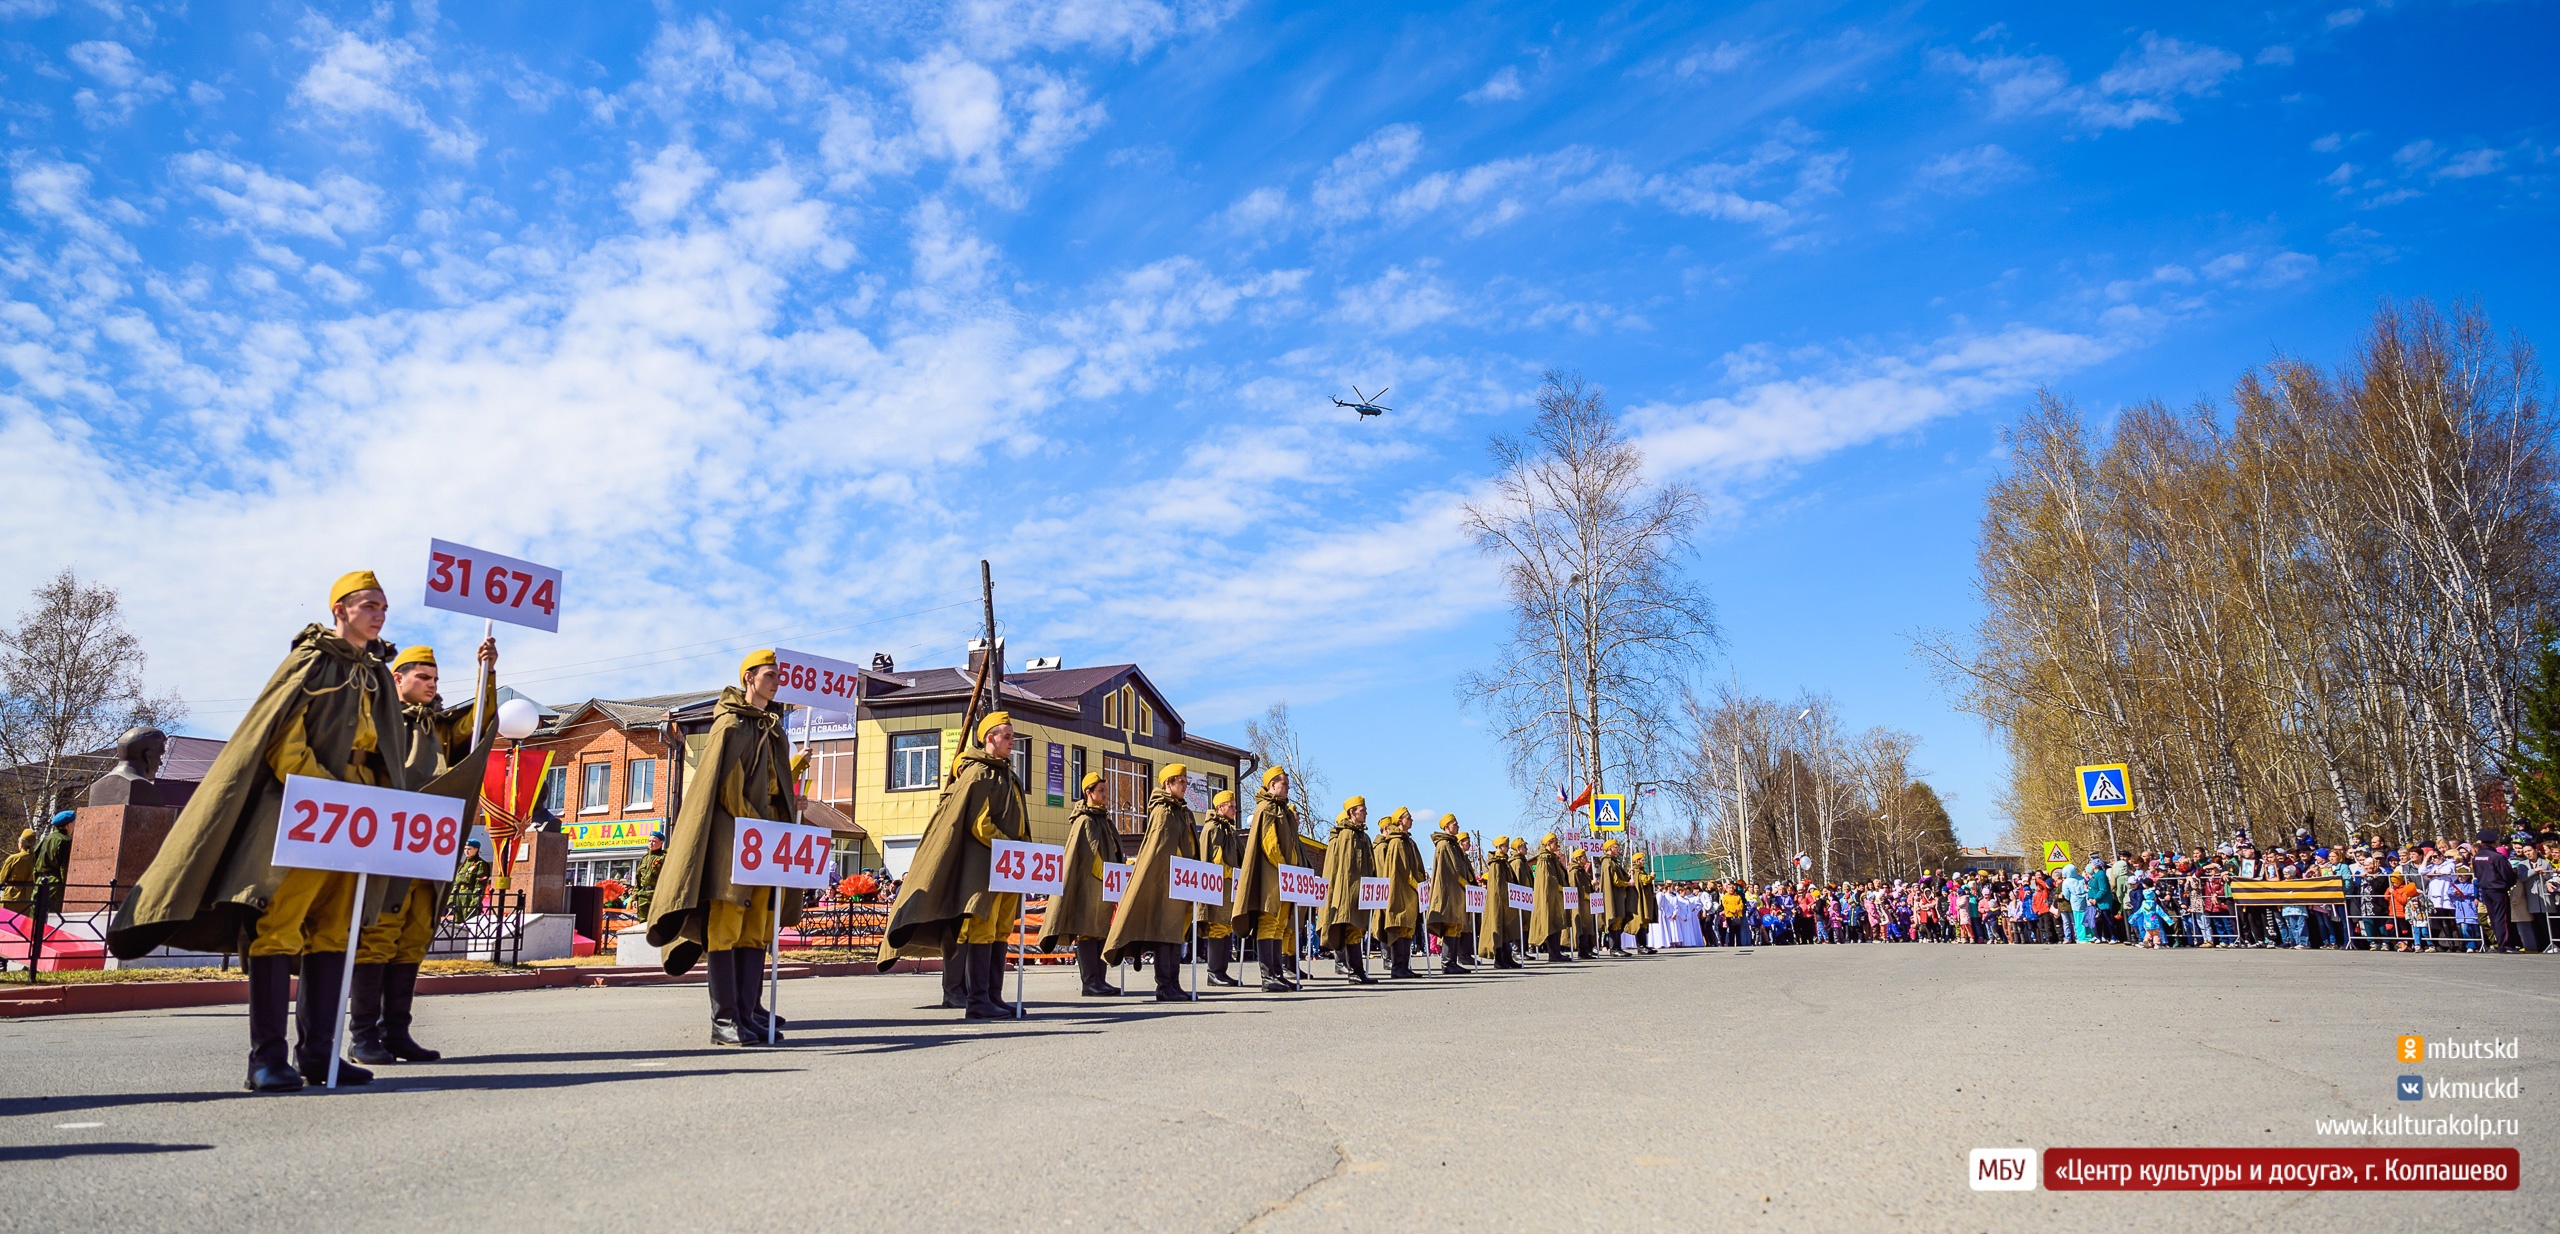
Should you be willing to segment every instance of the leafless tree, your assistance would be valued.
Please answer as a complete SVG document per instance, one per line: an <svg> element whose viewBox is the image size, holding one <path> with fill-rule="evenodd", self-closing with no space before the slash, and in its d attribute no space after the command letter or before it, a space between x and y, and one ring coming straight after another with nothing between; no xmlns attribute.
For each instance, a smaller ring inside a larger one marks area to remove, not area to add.
<svg viewBox="0 0 2560 1234"><path fill-rule="evenodd" d="M1302 734L1294 726L1286 700L1272 704L1261 718L1247 720L1243 729L1247 747L1252 751L1259 767L1284 767L1289 777L1292 801L1299 808L1302 828L1308 838L1321 840L1328 834L1333 810L1317 804L1326 800L1330 785L1329 779L1306 751Z"/></svg>
<svg viewBox="0 0 2560 1234"><path fill-rule="evenodd" d="M84 756L110 745L124 729L138 724L167 727L185 716L185 706L176 695L147 696L143 679L145 658L140 642L122 624L119 593L110 586L84 584L66 569L33 592L34 606L13 626L0 628L0 762L12 816L32 825L43 820L64 792L99 776L110 763Z"/></svg>
<svg viewBox="0 0 2560 1234"><path fill-rule="evenodd" d="M1602 393L1573 374L1549 371L1539 392L1539 414L1524 438L1498 436L1490 443L1497 470L1487 496L1466 506L1466 520L1482 551L1500 558L1514 623L1494 667L1463 679L1460 695L1498 719L1531 818L1551 812L1550 785L1604 792L1610 784L1649 780L1669 761L1682 680L1717 638L1711 604L1682 571L1702 501L1688 486L1649 481L1641 450L1625 435Z"/></svg>

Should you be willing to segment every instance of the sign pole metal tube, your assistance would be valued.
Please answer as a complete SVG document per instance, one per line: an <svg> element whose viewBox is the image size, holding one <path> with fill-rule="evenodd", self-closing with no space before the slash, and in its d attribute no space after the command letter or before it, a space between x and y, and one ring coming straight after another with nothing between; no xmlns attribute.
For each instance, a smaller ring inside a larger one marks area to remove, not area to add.
<svg viewBox="0 0 2560 1234"><path fill-rule="evenodd" d="M1200 958L1199 918L1200 908L1198 902L1193 902L1190 947L1190 969L1191 995L1194 1000L1198 999L1200 988L1198 971Z"/></svg>
<svg viewBox="0 0 2560 1234"><path fill-rule="evenodd" d="M778 885L767 889L772 899L772 949L769 970L769 1006L767 1028L767 1044L779 1044L782 1039L778 1009L778 992L781 916L781 901L785 889Z"/></svg>
<svg viewBox="0 0 2560 1234"><path fill-rule="evenodd" d="M1027 896L1017 893L1017 924L1014 933L1013 945L1016 974L1016 996L1014 1002L1015 1016L1017 1020L1024 1018L1024 986L1026 967L1023 961L1021 935L1027 909Z"/></svg>
<svg viewBox="0 0 2560 1234"><path fill-rule="evenodd" d="M325 1087L337 1088L340 1063L349 1015L353 971L359 935L359 921L367 888L367 875L359 871L350 905L347 938L341 977L341 987L333 1017L329 1068Z"/></svg>

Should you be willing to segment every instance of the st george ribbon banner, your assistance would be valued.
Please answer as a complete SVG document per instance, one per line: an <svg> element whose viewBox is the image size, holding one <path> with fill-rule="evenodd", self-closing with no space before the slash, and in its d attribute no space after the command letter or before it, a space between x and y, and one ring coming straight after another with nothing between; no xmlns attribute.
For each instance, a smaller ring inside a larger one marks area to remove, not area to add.
<svg viewBox="0 0 2560 1234"><path fill-rule="evenodd" d="M1173 856L1167 897L1177 901L1214 905L1223 903L1226 895L1226 871L1218 864Z"/></svg>
<svg viewBox="0 0 2560 1234"><path fill-rule="evenodd" d="M1389 878L1363 878L1359 880L1357 908L1361 910L1383 910L1389 906L1391 890Z"/></svg>
<svg viewBox="0 0 2560 1234"><path fill-rule="evenodd" d="M358 876L350 902L347 938L351 944L358 938L369 876L377 875L443 882L454 876L466 807L461 799L306 776L286 776L271 863L278 867L353 873ZM344 955L326 1086L336 1088L358 948L350 945Z"/></svg>
<svg viewBox="0 0 2560 1234"><path fill-rule="evenodd" d="M853 712L860 697L860 670L854 664L794 650L775 648L778 683L775 700L782 703L844 713Z"/></svg>
<svg viewBox="0 0 2560 1234"><path fill-rule="evenodd" d="M466 614L557 633L562 573L554 568L433 538L426 582L425 607Z"/></svg>
<svg viewBox="0 0 2560 1234"><path fill-rule="evenodd" d="M989 891L1014 892L1030 895L1057 895L1064 891L1065 848L1059 846L999 839L992 842Z"/></svg>

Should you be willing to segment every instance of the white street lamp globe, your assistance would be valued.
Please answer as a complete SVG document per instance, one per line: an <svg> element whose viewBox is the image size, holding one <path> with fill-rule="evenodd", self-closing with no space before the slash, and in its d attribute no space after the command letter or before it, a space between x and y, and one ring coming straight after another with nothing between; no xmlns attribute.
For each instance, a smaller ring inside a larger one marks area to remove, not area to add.
<svg viewBox="0 0 2560 1234"><path fill-rule="evenodd" d="M519 740L532 734L538 729L540 721L539 709L530 701L517 697L502 703L497 709L497 727L500 735L512 740Z"/></svg>

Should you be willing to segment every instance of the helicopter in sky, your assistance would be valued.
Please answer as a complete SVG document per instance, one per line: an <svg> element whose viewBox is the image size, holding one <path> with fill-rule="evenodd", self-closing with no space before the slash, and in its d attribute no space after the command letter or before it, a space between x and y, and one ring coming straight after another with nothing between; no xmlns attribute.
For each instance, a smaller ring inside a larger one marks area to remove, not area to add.
<svg viewBox="0 0 2560 1234"><path fill-rule="evenodd" d="M1375 395L1363 395L1355 384L1354 388L1355 401L1345 401L1335 397L1331 401L1338 407L1354 410L1360 418L1377 417L1393 409L1379 404L1376 400L1383 397L1388 388L1383 388Z"/></svg>

